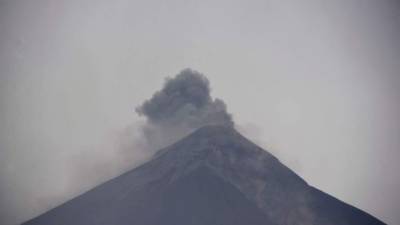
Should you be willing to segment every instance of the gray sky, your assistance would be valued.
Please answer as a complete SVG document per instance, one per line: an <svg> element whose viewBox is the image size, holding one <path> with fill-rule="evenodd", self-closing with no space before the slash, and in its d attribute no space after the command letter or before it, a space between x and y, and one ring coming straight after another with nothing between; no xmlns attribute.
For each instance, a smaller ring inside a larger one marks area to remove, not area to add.
<svg viewBox="0 0 400 225"><path fill-rule="evenodd" d="M1 1L0 8L0 224L13 225L39 214L89 188L136 165L149 156L135 148L135 128L143 122L134 112L135 108L162 86L165 76L173 76L188 66L205 74L211 82L212 95L223 99L243 134L267 149L314 186L372 214L389 224L400 224L400 173L400 100L400 5L393 0L284 1L280 0L248 1L133 1L129 0L99 1L68 0L62 1Z"/></svg>

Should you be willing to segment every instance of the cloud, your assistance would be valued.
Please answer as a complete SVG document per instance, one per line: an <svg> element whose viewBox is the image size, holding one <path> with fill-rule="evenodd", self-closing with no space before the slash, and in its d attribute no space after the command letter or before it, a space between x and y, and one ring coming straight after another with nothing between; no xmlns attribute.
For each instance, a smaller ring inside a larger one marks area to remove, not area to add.
<svg viewBox="0 0 400 225"><path fill-rule="evenodd" d="M143 132L146 138L152 143L156 143L154 147L160 147L175 141L191 131L206 125L217 125L234 126L232 115L228 113L226 104L220 98L213 99L210 94L211 90L209 80L202 74L191 69L184 69L173 78L167 77L163 88L158 91L148 100L135 109L140 116L145 116L147 122L143 128Z"/></svg>

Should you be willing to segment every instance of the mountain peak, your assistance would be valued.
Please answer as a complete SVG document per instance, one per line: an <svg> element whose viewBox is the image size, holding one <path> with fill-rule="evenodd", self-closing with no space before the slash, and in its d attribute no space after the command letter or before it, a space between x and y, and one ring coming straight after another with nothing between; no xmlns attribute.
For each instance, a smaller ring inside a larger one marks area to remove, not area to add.
<svg viewBox="0 0 400 225"><path fill-rule="evenodd" d="M233 126L222 125L218 124L216 124L211 125L207 125L199 128L181 140L190 139L207 140L211 142L212 143L217 143L223 141L223 140L228 141L234 141L237 139L246 139L238 132L237 132Z"/></svg>
<svg viewBox="0 0 400 225"><path fill-rule="evenodd" d="M228 156L237 158L244 157L255 157L259 160L266 157L269 158L274 158L271 154L256 145L243 136L231 126L221 125L206 125L196 130L179 141L166 148L162 149L156 153L155 158L159 157L165 154L173 155L181 160L183 159L185 155L191 158L195 155L201 155L204 157L209 154L224 154L226 158Z"/></svg>
<svg viewBox="0 0 400 225"><path fill-rule="evenodd" d="M370 225L382 225L383 223L371 216L310 186L300 177L284 165L276 158L244 137L231 126L209 125L198 129L174 144L159 151L149 162L103 184L80 196L24 224L27 225L74 224L79 225L120 224L155 225L159 224L172 225L177 224L200 225L206 224L213 225L229 224L234 225L250 224L257 225L298 225L307 224L330 225L336 224L349 225L361 224Z"/></svg>
<svg viewBox="0 0 400 225"><path fill-rule="evenodd" d="M215 135L228 134L232 134L239 133L233 128L235 127L231 126L220 124L209 124L211 125L206 125L199 128L193 132L193 134L200 133L198 134L209 135Z"/></svg>

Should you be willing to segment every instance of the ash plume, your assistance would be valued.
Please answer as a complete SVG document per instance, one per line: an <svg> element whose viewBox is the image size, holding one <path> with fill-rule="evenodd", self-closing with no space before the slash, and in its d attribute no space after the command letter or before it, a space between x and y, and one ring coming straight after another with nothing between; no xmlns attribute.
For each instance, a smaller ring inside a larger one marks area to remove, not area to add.
<svg viewBox="0 0 400 225"><path fill-rule="evenodd" d="M227 112L226 104L222 100L217 98L213 99L210 94L211 90L209 80L202 74L191 69L184 69L173 78L167 77L163 88L158 91L149 99L136 108L136 112L141 116L145 117L147 122L142 128L143 133L151 146L150 149L155 149L171 143L192 131L203 126L214 124L229 126L234 126L232 115Z"/></svg>

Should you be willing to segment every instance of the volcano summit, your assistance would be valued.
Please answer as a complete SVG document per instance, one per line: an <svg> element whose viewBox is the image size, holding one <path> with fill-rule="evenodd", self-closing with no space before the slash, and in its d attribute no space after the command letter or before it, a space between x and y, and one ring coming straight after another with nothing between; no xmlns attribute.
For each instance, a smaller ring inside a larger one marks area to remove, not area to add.
<svg viewBox="0 0 400 225"><path fill-rule="evenodd" d="M137 168L107 182L55 208L44 214L23 224L26 225L181 225L339 225L379 225L383 223L370 215L335 198L309 185L301 178L281 163L275 157L251 142L240 134L232 126L212 125L202 127L181 140L157 152L151 160Z"/></svg>

